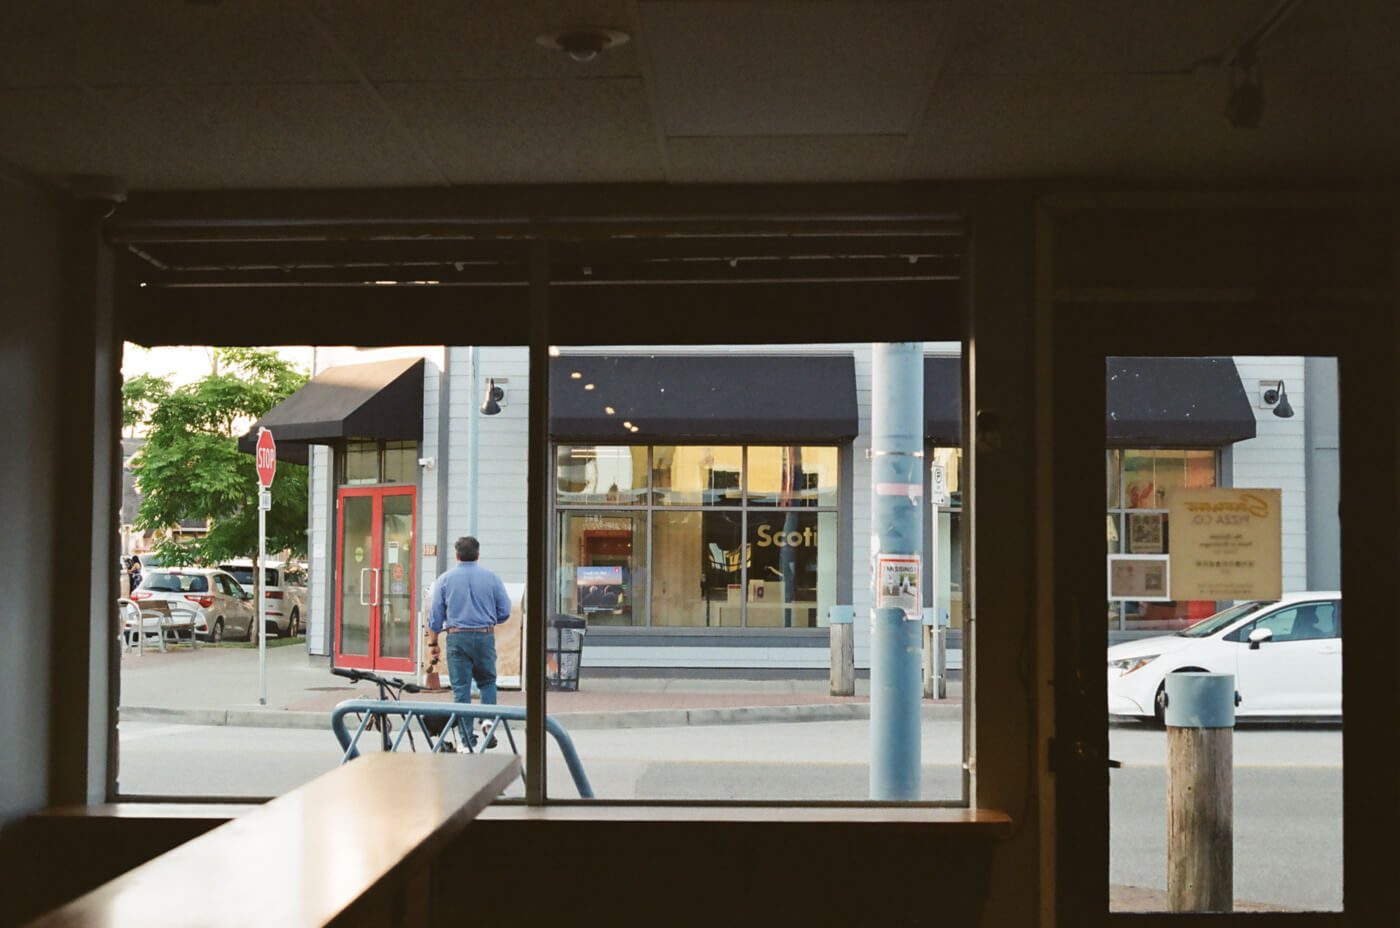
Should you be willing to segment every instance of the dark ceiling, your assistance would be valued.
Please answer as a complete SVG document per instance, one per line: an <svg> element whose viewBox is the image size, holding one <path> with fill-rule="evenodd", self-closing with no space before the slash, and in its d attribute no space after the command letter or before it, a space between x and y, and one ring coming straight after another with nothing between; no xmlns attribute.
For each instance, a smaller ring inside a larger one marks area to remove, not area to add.
<svg viewBox="0 0 1400 928"><path fill-rule="evenodd" d="M1387 181L1399 163L1400 5L1392 0L1173 0L1161 3L1114 0L565 0L9 0L0 11L0 172L55 189L98 174L131 191L108 223L136 336L150 343L211 339L188 330L191 311L233 320L259 315L294 320L285 340L323 340L293 324L309 305L372 318L416 311L451 320L470 292L472 330L438 336L517 342L531 276L549 279L557 326L616 309L624 292L632 313L691 313L703 341L800 299L816 320L805 339L843 341L852 320L885 309L940 308L928 337L955 335L967 249L967 191L984 180L1196 185ZM590 25L627 40L582 63L548 44L547 39ZM1224 116L1232 85L1259 86L1265 105L1256 128L1233 128ZM627 342L625 325L606 335Z"/></svg>

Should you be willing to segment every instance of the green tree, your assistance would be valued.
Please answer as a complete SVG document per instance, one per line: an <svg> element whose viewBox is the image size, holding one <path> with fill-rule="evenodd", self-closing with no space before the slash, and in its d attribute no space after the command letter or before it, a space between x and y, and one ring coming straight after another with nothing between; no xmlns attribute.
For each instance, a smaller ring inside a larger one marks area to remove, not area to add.
<svg viewBox="0 0 1400 928"><path fill-rule="evenodd" d="M258 546L258 482L254 456L238 450L238 438L253 422L307 382L307 375L272 351L253 348L219 348L212 351L213 373L194 383L176 388L167 379L143 375L123 383L123 425L146 433L146 441L131 465L143 498L134 524L141 530L165 530L189 519L208 520L207 535L187 542L166 538L157 543L156 554L165 565L207 564L235 557L256 557ZM272 491L272 507L267 516L267 550L301 556L306 554L307 468L279 461Z"/></svg>

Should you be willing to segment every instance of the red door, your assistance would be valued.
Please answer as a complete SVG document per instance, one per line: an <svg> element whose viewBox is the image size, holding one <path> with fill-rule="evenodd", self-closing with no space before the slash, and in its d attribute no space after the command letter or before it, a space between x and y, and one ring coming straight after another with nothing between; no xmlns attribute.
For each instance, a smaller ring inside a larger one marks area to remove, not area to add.
<svg viewBox="0 0 1400 928"><path fill-rule="evenodd" d="M414 632L415 572L415 489L410 487L342 488L337 499L338 542L335 644L334 665L382 671L411 672L415 669L416 644Z"/></svg>

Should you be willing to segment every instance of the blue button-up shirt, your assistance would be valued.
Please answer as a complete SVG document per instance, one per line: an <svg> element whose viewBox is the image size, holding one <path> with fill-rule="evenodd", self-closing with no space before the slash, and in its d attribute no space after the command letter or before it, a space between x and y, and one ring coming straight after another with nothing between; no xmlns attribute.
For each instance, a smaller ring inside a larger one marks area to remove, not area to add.
<svg viewBox="0 0 1400 928"><path fill-rule="evenodd" d="M444 627L488 628L506 621L511 614L511 604L503 582L494 572L473 561L461 562L438 578L432 587L429 620L429 630L435 635L443 631Z"/></svg>

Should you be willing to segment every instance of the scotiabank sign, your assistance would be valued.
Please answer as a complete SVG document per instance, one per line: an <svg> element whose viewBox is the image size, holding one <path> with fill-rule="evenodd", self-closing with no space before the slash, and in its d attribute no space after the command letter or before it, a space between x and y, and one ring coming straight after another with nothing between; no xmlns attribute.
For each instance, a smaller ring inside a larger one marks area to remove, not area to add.
<svg viewBox="0 0 1400 928"><path fill-rule="evenodd" d="M760 525L756 532L759 537L759 547L811 547L816 545L816 529L809 525L800 532L786 532L782 529L775 530L766 525Z"/></svg>
<svg viewBox="0 0 1400 928"><path fill-rule="evenodd" d="M1178 600L1275 600L1281 597L1281 490L1273 488L1174 488L1168 491L1170 578L1170 598Z"/></svg>

